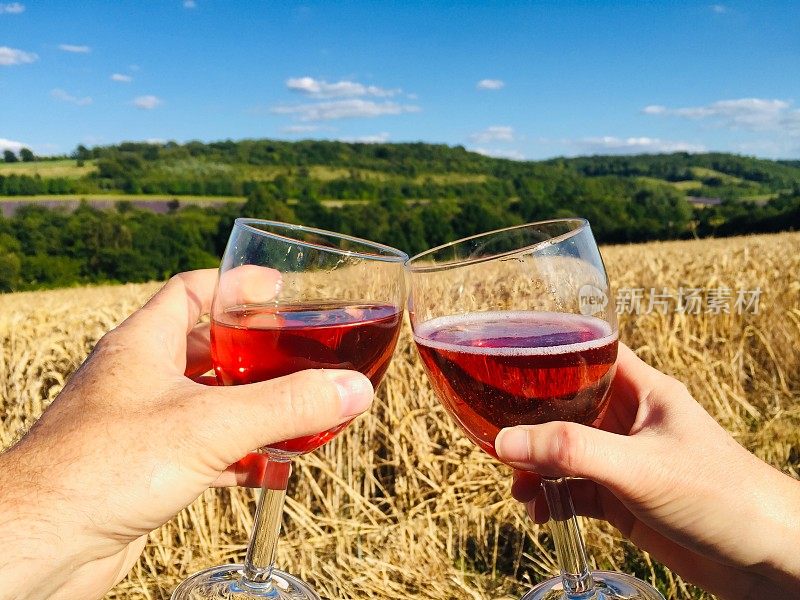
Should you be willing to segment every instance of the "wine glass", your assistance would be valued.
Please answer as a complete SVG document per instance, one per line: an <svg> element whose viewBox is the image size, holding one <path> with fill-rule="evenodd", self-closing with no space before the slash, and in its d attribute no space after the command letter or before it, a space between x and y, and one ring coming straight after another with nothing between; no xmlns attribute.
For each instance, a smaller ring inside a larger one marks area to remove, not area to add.
<svg viewBox="0 0 800 600"><path fill-rule="evenodd" d="M571 421L597 427L607 409L609 385L614 374L617 354L617 323L604 266L588 222L583 219L562 219L511 227L459 240L414 256L407 263L410 285L409 310L415 342L434 390L448 413L475 444L497 459L494 443L499 430L505 427L554 421ZM551 515L551 526L561 575L537 585L523 600L556 599L664 599L652 586L626 574L590 570L565 478L543 478L542 483Z"/></svg>
<svg viewBox="0 0 800 600"><path fill-rule="evenodd" d="M353 369L365 374L376 388L388 367L399 335L405 298L404 253L390 247L344 235L296 225L240 217L235 221L221 265L211 313L211 347L215 374L219 385L240 385L278 377L309 368ZM320 599L310 586L298 578L273 567L292 459L329 441L348 424L343 423L327 431L280 442L258 450L267 456L262 489L244 564L230 564L201 571L181 583L172 595L173 600L224 599Z"/></svg>

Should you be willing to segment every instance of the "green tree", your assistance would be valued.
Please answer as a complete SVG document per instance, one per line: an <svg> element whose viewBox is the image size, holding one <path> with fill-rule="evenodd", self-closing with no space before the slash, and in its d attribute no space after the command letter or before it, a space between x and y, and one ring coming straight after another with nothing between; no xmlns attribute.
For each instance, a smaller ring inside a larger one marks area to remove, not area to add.
<svg viewBox="0 0 800 600"><path fill-rule="evenodd" d="M31 150L27 148L22 148L19 153L20 157L23 162L32 162L35 160L35 156Z"/></svg>
<svg viewBox="0 0 800 600"><path fill-rule="evenodd" d="M73 285L80 280L80 272L81 264L79 260L63 256L34 255L34 256L23 256L21 271L31 288L63 287Z"/></svg>
<svg viewBox="0 0 800 600"><path fill-rule="evenodd" d="M92 154L90 150L84 145L80 144L73 153L71 157L77 160L82 161L88 160L92 158Z"/></svg>
<svg viewBox="0 0 800 600"><path fill-rule="evenodd" d="M19 254L12 252L0 252L0 292L9 292L14 291L18 288L20 281L21 266L22 262Z"/></svg>
<svg viewBox="0 0 800 600"><path fill-rule="evenodd" d="M242 207L241 212L241 216L274 220L286 222L297 222L297 218L293 210L286 202L281 200L276 197L272 187L268 184L260 183L250 193L246 202Z"/></svg>
<svg viewBox="0 0 800 600"><path fill-rule="evenodd" d="M439 200L422 207L419 212L420 216L420 220L423 226L426 243L429 247L441 245L456 239L456 235L452 225L453 218L458 212L457 203L453 201Z"/></svg>
<svg viewBox="0 0 800 600"><path fill-rule="evenodd" d="M519 218L499 207L482 200L470 200L462 201L459 207L460 211L454 218L452 223L455 234L459 237L464 237L508 226L520 222Z"/></svg>
<svg viewBox="0 0 800 600"><path fill-rule="evenodd" d="M5 292L13 291L18 288L20 282L21 264L21 247L18 240L8 233L0 233L0 291Z"/></svg>
<svg viewBox="0 0 800 600"><path fill-rule="evenodd" d="M4 162L9 163L13 163L18 162L18 160L17 156L12 150L8 149L6 149L3 153L4 158Z"/></svg>

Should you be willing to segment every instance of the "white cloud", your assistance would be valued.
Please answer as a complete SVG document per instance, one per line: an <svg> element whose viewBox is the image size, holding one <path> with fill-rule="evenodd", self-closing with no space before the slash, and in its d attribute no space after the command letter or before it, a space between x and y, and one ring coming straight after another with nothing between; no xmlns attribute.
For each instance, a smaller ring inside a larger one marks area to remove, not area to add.
<svg viewBox="0 0 800 600"><path fill-rule="evenodd" d="M291 125L282 128L280 132L291 134L297 134L308 133L317 131L321 129L321 127L317 125Z"/></svg>
<svg viewBox="0 0 800 600"><path fill-rule="evenodd" d="M11 3L0 3L0 14L19 14L25 11L25 6L18 2L13 2Z"/></svg>
<svg viewBox="0 0 800 600"><path fill-rule="evenodd" d="M476 85L477 89L490 90L496 90L501 89L505 86L505 82L501 80L497 79L482 79Z"/></svg>
<svg viewBox="0 0 800 600"><path fill-rule="evenodd" d="M642 137L636 137L620 138L612 136L603 136L601 137L590 137L572 141L568 143L580 148L582 152L620 154L678 152L703 152L707 150L704 145L681 141L662 140L658 138Z"/></svg>
<svg viewBox="0 0 800 600"><path fill-rule="evenodd" d="M351 139L344 139L341 141L350 141L364 143L381 143L389 141L390 136L388 132L382 132L377 134L371 135L362 136Z"/></svg>
<svg viewBox="0 0 800 600"><path fill-rule="evenodd" d="M666 106L660 105L648 105L642 109L642 113L650 115L657 115L664 114L667 110Z"/></svg>
<svg viewBox="0 0 800 600"><path fill-rule="evenodd" d="M497 158L502 158L516 160L525 160L525 156L518 150L500 149L496 149L478 147L474 148L471 148L471 150L482 155Z"/></svg>
<svg viewBox="0 0 800 600"><path fill-rule="evenodd" d="M32 63L38 60L38 54L27 52L5 46L0 46L0 66L7 66Z"/></svg>
<svg viewBox="0 0 800 600"><path fill-rule="evenodd" d="M379 97L391 97L400 93L401 89L387 89L376 86L362 84L357 82L345 80L332 83L310 77L302 77L298 78L291 78L286 81L287 88L313 98L325 99L330 98L349 98L366 96Z"/></svg>
<svg viewBox="0 0 800 600"><path fill-rule="evenodd" d="M311 77L299 77L286 80L286 85L288 89L314 99L327 101L280 105L274 106L269 110L274 114L292 115L297 121L308 122L352 118L365 118L404 113L418 112L420 107L410 104L405 104L387 100L380 102L368 98L389 98L404 93L400 88L390 89L372 85L366 85L356 81L346 80L331 82ZM283 130L288 133L302 133L310 130L294 129Z"/></svg>
<svg viewBox="0 0 800 600"><path fill-rule="evenodd" d="M509 142L515 141L515 133L512 127L508 126L490 126L484 130L471 134L470 138L473 142L483 144L494 141Z"/></svg>
<svg viewBox="0 0 800 600"><path fill-rule="evenodd" d="M82 45L60 44L58 47L60 50L71 53L89 53L91 50L90 46Z"/></svg>
<svg viewBox="0 0 800 600"><path fill-rule="evenodd" d="M183 7L188 9L192 9L196 8L197 5L195 0L184 0L183 3Z"/></svg>
<svg viewBox="0 0 800 600"><path fill-rule="evenodd" d="M784 128L786 133L793 137L797 137L800 136L800 109L795 109L786 112L780 119L780 126Z"/></svg>
<svg viewBox="0 0 800 600"><path fill-rule="evenodd" d="M21 148L29 146L20 142L8 139L0 138L0 151L9 150L15 153L19 152Z"/></svg>
<svg viewBox="0 0 800 600"><path fill-rule="evenodd" d="M90 104L93 102L92 98L87 96L83 97L77 97L59 88L51 90L50 95L57 100L74 104L78 106L85 106Z"/></svg>
<svg viewBox="0 0 800 600"><path fill-rule="evenodd" d="M386 115L394 115L421 111L418 106L400 104L388 101L379 103L370 100L356 99L293 105L274 106L270 111L276 114L292 115L300 121L312 121L331 120L347 118L368 118Z"/></svg>
<svg viewBox="0 0 800 600"><path fill-rule="evenodd" d="M117 73L111 74L111 80L118 82L130 83L133 79L133 77L128 75Z"/></svg>
<svg viewBox="0 0 800 600"><path fill-rule="evenodd" d="M710 6L710 7L713 12L719 14L723 14L727 12L728 12L728 7L722 4L714 4Z"/></svg>
<svg viewBox="0 0 800 600"><path fill-rule="evenodd" d="M146 95L142 96L138 96L132 101L133 105L140 109L149 110L154 109L163 103L161 99L153 95Z"/></svg>
<svg viewBox="0 0 800 600"><path fill-rule="evenodd" d="M703 106L676 108L669 108L658 105L646 106L642 112L650 115L671 116L694 120L706 120L719 127L752 131L772 131L786 133L790 135L800 135L800 110L792 108L791 102L778 99L743 98L739 99L722 100Z"/></svg>

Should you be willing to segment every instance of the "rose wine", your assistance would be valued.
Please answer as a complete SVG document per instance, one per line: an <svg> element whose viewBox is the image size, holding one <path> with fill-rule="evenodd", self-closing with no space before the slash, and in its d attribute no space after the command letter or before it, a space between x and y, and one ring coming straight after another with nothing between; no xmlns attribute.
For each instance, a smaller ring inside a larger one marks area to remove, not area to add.
<svg viewBox="0 0 800 600"><path fill-rule="evenodd" d="M376 387L388 367L398 336L402 313L395 306L385 305L327 303L314 305L240 306L228 310L211 322L211 347L215 372L220 385L238 385L262 381L313 368L354 369L366 375ZM293 453L309 452L333 438L348 423L343 423L327 431L274 444L271 448Z"/></svg>
<svg viewBox="0 0 800 600"><path fill-rule="evenodd" d="M617 337L607 322L593 317L549 312L518 311L514 312L481 312L433 319L416 327L415 340L430 380L443 405L469 437L483 449L495 457L494 439L502 427L562 420L596 426L605 411L606 396L617 354Z"/></svg>

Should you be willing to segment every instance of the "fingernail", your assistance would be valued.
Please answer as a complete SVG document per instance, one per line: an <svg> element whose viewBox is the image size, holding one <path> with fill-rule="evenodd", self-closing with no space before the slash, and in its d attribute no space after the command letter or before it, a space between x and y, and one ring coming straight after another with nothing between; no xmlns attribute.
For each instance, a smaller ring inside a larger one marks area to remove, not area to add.
<svg viewBox="0 0 800 600"><path fill-rule="evenodd" d="M532 521L536 522L535 505L535 500L532 500L525 504L525 509L527 514Z"/></svg>
<svg viewBox="0 0 800 600"><path fill-rule="evenodd" d="M506 458L519 458L523 453L527 453L528 445L528 435L526 431L512 427L501 429L494 441L494 446L498 454L502 454Z"/></svg>
<svg viewBox="0 0 800 600"><path fill-rule="evenodd" d="M526 471L530 470L529 460L528 437L528 432L523 429L519 429L515 427L509 427L505 429L501 429L494 441L494 447L499 457L511 465Z"/></svg>
<svg viewBox="0 0 800 600"><path fill-rule="evenodd" d="M324 370L323 373L336 385L341 401L341 413L343 417L354 417L368 409L372 402L374 392L370 380L362 374L354 371L346 371Z"/></svg>

